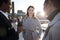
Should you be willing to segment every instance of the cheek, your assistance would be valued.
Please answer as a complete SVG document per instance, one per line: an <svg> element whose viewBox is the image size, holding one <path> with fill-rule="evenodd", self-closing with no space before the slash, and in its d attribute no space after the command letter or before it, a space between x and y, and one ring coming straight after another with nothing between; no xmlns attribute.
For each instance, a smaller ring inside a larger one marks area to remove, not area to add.
<svg viewBox="0 0 60 40"><path fill-rule="evenodd" d="M48 6L44 8L44 10L46 14L50 12L50 8Z"/></svg>
<svg viewBox="0 0 60 40"><path fill-rule="evenodd" d="M30 12L29 15L33 15L34 14Z"/></svg>
<svg viewBox="0 0 60 40"><path fill-rule="evenodd" d="M29 13L33 14L35 12L32 11Z"/></svg>
<svg viewBox="0 0 60 40"><path fill-rule="evenodd" d="M12 10L11 9L10 6L7 7L8 11Z"/></svg>
<svg viewBox="0 0 60 40"><path fill-rule="evenodd" d="M33 12L28 13L31 15L33 15Z"/></svg>
<svg viewBox="0 0 60 40"><path fill-rule="evenodd" d="M8 6L9 11L10 10L10 6Z"/></svg>
<svg viewBox="0 0 60 40"><path fill-rule="evenodd" d="M28 11L29 14L31 14L31 11Z"/></svg>

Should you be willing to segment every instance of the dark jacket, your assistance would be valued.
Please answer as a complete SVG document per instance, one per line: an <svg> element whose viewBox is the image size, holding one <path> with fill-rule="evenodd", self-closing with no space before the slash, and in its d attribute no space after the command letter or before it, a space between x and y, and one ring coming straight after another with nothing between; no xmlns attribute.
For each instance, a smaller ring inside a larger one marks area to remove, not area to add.
<svg viewBox="0 0 60 40"><path fill-rule="evenodd" d="M18 38L18 33L15 32L14 27L13 29L11 23L0 11L0 40L17 40Z"/></svg>

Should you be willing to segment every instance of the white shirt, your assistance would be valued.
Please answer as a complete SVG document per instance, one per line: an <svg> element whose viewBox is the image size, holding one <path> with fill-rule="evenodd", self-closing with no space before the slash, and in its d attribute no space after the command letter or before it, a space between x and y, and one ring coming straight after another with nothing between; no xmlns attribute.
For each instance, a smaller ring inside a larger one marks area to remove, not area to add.
<svg viewBox="0 0 60 40"><path fill-rule="evenodd" d="M8 13L6 13L1 10L0 11L8 20L9 18L8 17Z"/></svg>

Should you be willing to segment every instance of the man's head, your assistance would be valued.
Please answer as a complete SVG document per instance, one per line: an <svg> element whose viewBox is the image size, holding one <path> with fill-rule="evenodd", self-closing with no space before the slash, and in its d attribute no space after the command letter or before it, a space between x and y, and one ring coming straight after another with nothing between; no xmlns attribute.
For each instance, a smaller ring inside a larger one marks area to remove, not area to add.
<svg viewBox="0 0 60 40"><path fill-rule="evenodd" d="M44 10L48 16L54 11L58 9L60 9L60 0L45 0L44 5Z"/></svg>
<svg viewBox="0 0 60 40"><path fill-rule="evenodd" d="M2 11L10 13L10 12L11 6L10 8L11 4L11 0L0 0L0 10L2 10Z"/></svg>

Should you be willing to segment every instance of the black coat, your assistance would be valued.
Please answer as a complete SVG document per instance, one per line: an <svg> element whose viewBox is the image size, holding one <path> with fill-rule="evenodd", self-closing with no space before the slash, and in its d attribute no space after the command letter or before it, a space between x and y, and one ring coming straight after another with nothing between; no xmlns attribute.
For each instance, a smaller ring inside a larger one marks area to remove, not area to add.
<svg viewBox="0 0 60 40"><path fill-rule="evenodd" d="M14 27L13 29L11 23L0 11L0 40L18 40L18 34L19 33L15 32ZM1 29L2 29L3 30L1 30ZM2 31L2 34L1 32Z"/></svg>

